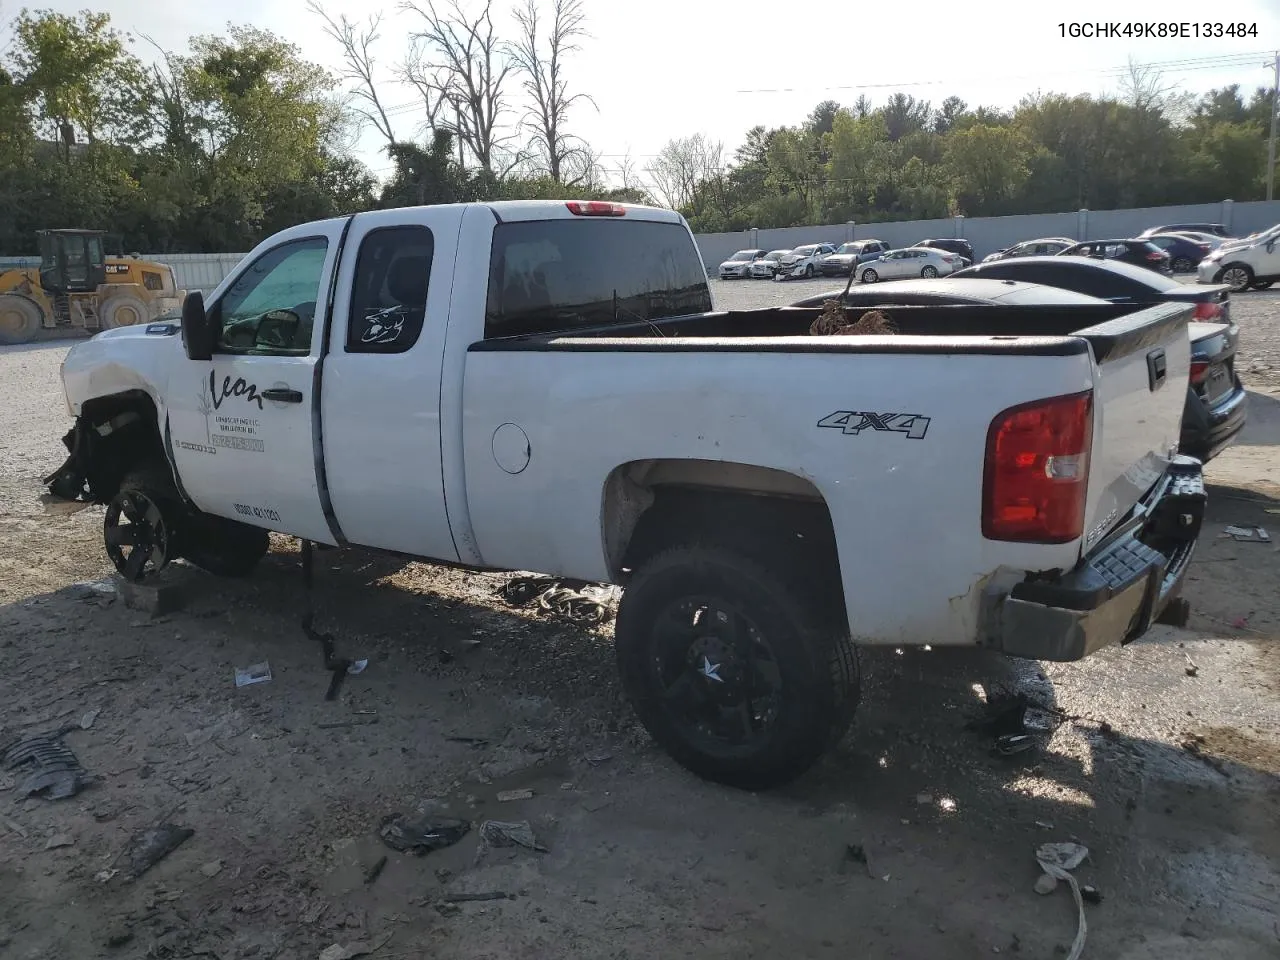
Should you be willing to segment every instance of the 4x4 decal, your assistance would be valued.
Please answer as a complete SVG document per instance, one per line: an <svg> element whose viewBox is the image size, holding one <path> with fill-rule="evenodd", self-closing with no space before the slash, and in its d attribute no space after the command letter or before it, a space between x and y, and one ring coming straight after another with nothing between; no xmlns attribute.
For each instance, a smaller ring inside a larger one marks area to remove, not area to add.
<svg viewBox="0 0 1280 960"><path fill-rule="evenodd" d="M888 432L903 433L910 439L924 439L932 418L916 414L888 413L879 413L867 411L836 411L819 421L817 426L842 430L845 435L858 435L864 430L870 429L876 432Z"/></svg>

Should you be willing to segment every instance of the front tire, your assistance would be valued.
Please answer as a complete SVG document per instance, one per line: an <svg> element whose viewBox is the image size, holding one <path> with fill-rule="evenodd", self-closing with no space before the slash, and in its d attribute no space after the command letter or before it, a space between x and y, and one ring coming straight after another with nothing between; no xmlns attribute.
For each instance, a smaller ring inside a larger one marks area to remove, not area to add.
<svg viewBox="0 0 1280 960"><path fill-rule="evenodd" d="M36 302L17 294L0 295L0 345L15 345L24 344L34 340L41 328L42 313Z"/></svg>
<svg viewBox="0 0 1280 960"><path fill-rule="evenodd" d="M814 275L814 268L812 264L808 264L805 269L805 279L812 279Z"/></svg>
<svg viewBox="0 0 1280 960"><path fill-rule="evenodd" d="M868 284L876 283L879 279L878 274L874 269L868 269L863 271L861 278L861 283Z"/></svg>
<svg viewBox="0 0 1280 960"><path fill-rule="evenodd" d="M177 540L182 507L167 466L159 462L146 464L127 473L122 479L117 493L108 503L104 517L104 543L108 557L120 575L129 582L139 582L160 572L178 555Z"/></svg>
<svg viewBox="0 0 1280 960"><path fill-rule="evenodd" d="M937 278L938 274L937 268L931 265L927 265L921 269L921 277L927 279L932 279Z"/></svg>
<svg viewBox="0 0 1280 960"><path fill-rule="evenodd" d="M656 555L636 572L620 603L616 632L617 659L623 686L647 732L680 764L700 777L743 789L756 790L780 786L803 773L846 731L858 701L857 657L846 629L815 613L818 606L774 569L731 549L709 546L680 546Z"/></svg>
<svg viewBox="0 0 1280 960"><path fill-rule="evenodd" d="M1239 293L1250 287L1253 282L1253 272L1246 264L1234 263L1225 267L1220 275L1221 282L1227 284L1232 292Z"/></svg>
<svg viewBox="0 0 1280 960"><path fill-rule="evenodd" d="M1254 281L1251 285L1251 289L1262 291L1268 289L1273 285L1274 281L1267 280L1269 281Z"/></svg>

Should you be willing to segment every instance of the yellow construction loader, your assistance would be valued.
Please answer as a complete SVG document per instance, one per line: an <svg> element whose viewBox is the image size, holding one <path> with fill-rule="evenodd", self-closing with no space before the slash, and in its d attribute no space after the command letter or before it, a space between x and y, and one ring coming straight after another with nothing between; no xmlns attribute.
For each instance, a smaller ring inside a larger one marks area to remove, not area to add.
<svg viewBox="0 0 1280 960"><path fill-rule="evenodd" d="M39 231L40 266L0 270L0 345L23 344L38 338L83 331L92 332L151 321L164 314L180 310L185 291L177 289L173 271L169 266L135 257L105 256L104 231L62 229Z"/></svg>

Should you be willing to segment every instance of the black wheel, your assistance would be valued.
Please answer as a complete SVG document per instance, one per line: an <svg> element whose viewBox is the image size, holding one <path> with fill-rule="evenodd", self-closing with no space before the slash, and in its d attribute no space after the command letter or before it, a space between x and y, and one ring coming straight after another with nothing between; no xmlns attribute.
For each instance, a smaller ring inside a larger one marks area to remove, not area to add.
<svg viewBox="0 0 1280 960"><path fill-rule="evenodd" d="M812 279L814 275L814 269L812 263L806 266L804 275L806 279Z"/></svg>
<svg viewBox="0 0 1280 960"><path fill-rule="evenodd" d="M865 284L874 283L878 281L878 273L873 269L868 269L863 271L861 278L861 282Z"/></svg>
<svg viewBox="0 0 1280 960"><path fill-rule="evenodd" d="M172 492L172 483L166 468L148 467L128 473L121 482L120 489L108 504L104 519L104 542L108 556L118 572L127 580L137 582L160 571L177 555L175 521L181 509Z"/></svg>
<svg viewBox="0 0 1280 960"><path fill-rule="evenodd" d="M1248 288L1253 282L1253 272L1246 264L1233 263L1224 268L1220 276L1222 282L1229 286L1232 292L1241 292Z"/></svg>
<svg viewBox="0 0 1280 960"><path fill-rule="evenodd" d="M1264 290L1268 289L1273 285L1274 281L1254 281L1251 285L1251 289L1258 290Z"/></svg>
<svg viewBox="0 0 1280 960"><path fill-rule="evenodd" d="M746 789L763 789L784 784L807 770L847 729L858 700L857 657L846 630L819 616L814 604L770 568L735 551L717 547L682 546L657 555L636 572L620 603L616 631L617 654L623 686L648 733L680 764L703 778Z"/></svg>
<svg viewBox="0 0 1280 960"><path fill-rule="evenodd" d="M188 519L182 530L181 553L186 559L208 572L221 577L244 577L251 572L269 549L269 536L267 530L215 516L203 515Z"/></svg>
<svg viewBox="0 0 1280 960"><path fill-rule="evenodd" d="M927 265L921 269L921 277L928 279L936 278L938 274L937 268L931 265Z"/></svg>
<svg viewBox="0 0 1280 960"><path fill-rule="evenodd" d="M1174 273L1189 273L1195 271L1195 265L1190 259L1183 257L1172 260L1171 268Z"/></svg>

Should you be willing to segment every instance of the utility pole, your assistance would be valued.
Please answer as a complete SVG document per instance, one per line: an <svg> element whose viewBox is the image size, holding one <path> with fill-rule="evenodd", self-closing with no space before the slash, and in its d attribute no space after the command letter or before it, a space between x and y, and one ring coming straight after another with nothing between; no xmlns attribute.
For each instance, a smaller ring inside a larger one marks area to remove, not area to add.
<svg viewBox="0 0 1280 960"><path fill-rule="evenodd" d="M1271 107L1271 116L1270 133L1268 145L1268 157L1266 195L1268 201L1273 200L1275 177L1277 123L1280 116L1280 51L1274 59L1274 74L1273 91Z"/></svg>

